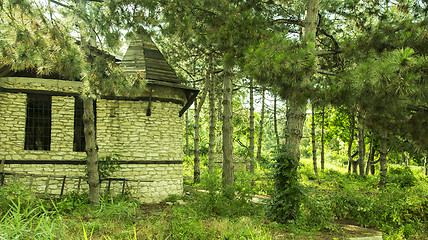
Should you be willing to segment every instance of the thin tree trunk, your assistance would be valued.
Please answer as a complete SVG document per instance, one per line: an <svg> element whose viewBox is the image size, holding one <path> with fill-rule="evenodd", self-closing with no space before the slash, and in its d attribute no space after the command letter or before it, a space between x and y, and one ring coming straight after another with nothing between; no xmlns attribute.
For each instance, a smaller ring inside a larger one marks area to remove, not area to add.
<svg viewBox="0 0 428 240"><path fill-rule="evenodd" d="M217 99L218 97L217 108L217 122L218 124L217 129L222 129L223 121L223 95L222 91L220 92L218 92ZM216 151L219 156L222 152L222 140L223 134L220 130L216 132ZM220 85L220 83L217 84ZM222 82L221 85L222 87Z"/></svg>
<svg viewBox="0 0 428 240"><path fill-rule="evenodd" d="M311 128L312 144L312 150L313 166L314 172L317 176L318 172L317 166L316 149L315 132L315 108L313 103L312 105L312 124Z"/></svg>
<svg viewBox="0 0 428 240"><path fill-rule="evenodd" d="M232 102L232 74L231 70L225 65L225 73L223 79L223 124L222 128L223 134L223 161L222 184L224 189L226 189L230 186L233 185L234 179L233 154L233 125Z"/></svg>
<svg viewBox="0 0 428 240"><path fill-rule="evenodd" d="M261 117L259 127L259 134L258 143L257 154L257 158L260 162L261 158L261 154L263 135L264 120L265 114L265 93L266 89L264 87L262 90L262 102ZM252 172L254 172L254 163L253 161Z"/></svg>
<svg viewBox="0 0 428 240"><path fill-rule="evenodd" d="M249 135L249 161L246 165L248 171L252 173L254 173L254 148L255 150L254 141L254 88L253 79L250 79L250 117L249 122L250 120Z"/></svg>
<svg viewBox="0 0 428 240"><path fill-rule="evenodd" d="M359 110L358 113L357 117L358 125L358 137L359 155L358 164L359 168L359 172L360 176L364 177L364 168L365 148L365 138L364 127L362 121L362 114Z"/></svg>
<svg viewBox="0 0 428 240"><path fill-rule="evenodd" d="M351 169L353 165L352 150L353 139L354 135L355 123L355 118L354 114L351 114L350 131L349 139L348 144L348 173L351 173Z"/></svg>
<svg viewBox="0 0 428 240"><path fill-rule="evenodd" d="M213 172L214 166L214 161L215 139L216 122L215 109L215 84L213 71L212 54L209 57L209 67L208 71L209 73L208 77L209 85L209 109L210 113L209 118L210 116L209 135L209 145L208 168L210 172Z"/></svg>
<svg viewBox="0 0 428 240"><path fill-rule="evenodd" d="M94 103L95 99L89 96L83 97L83 103L84 111L83 115L84 129L85 140L86 162L87 173L88 177L89 193L89 203L92 205L99 205L100 201L100 181L98 161L98 152L96 140L95 117ZM82 20L80 22L80 29L81 45L85 52L87 58L89 59L91 55L91 51L90 44L95 45L95 38L93 37L94 33L92 32L87 34L88 25L89 23ZM86 0L78 0L78 7L80 11L85 12L86 10ZM88 82L88 78L83 78L84 85L90 86L92 85Z"/></svg>
<svg viewBox="0 0 428 240"><path fill-rule="evenodd" d="M380 170L380 177L379 186L380 188L384 188L386 184L387 176L387 164L386 166L387 160L387 152L388 154L387 145L387 135L386 133L382 133L381 135L380 144L380 155L379 159L380 167L379 172Z"/></svg>
<svg viewBox="0 0 428 240"><path fill-rule="evenodd" d="M370 134L370 138L369 153L366 164L365 175L369 175L369 172L371 168L372 164L371 162L373 161L372 159L374 155L374 146L373 148L374 136L372 132Z"/></svg>
<svg viewBox="0 0 428 240"><path fill-rule="evenodd" d="M274 129L276 140L277 145L279 146L280 142L278 129L277 122L277 97L275 94L274 101Z"/></svg>
<svg viewBox="0 0 428 240"><path fill-rule="evenodd" d="M200 137L199 130L200 130L199 123L199 119L201 110L206 98L208 90L208 82L206 78L205 80L204 87L202 96L201 97L199 104L196 99L194 103L195 107L194 124L194 183L199 183L200 181L200 149L199 145L200 141ZM207 74L208 76L208 72L207 70Z"/></svg>
<svg viewBox="0 0 428 240"><path fill-rule="evenodd" d="M323 172L325 165L324 150L324 134L325 118L325 107L323 107L322 112L321 130L321 169Z"/></svg>
<svg viewBox="0 0 428 240"><path fill-rule="evenodd" d="M195 99L194 104L195 109L194 110L194 138L193 136L194 142L194 164L193 175L194 183L199 183L200 181L200 158L199 139L199 112L197 111L198 107L198 103L197 99Z"/></svg>
<svg viewBox="0 0 428 240"><path fill-rule="evenodd" d="M424 174L426 177L428 174L428 160L427 155L425 155L424 168L425 169Z"/></svg>
<svg viewBox="0 0 428 240"><path fill-rule="evenodd" d="M188 115L189 111L186 111L185 118L185 139L186 143L185 148L185 152L186 156L189 156L189 128L188 130L189 124L189 119Z"/></svg>
<svg viewBox="0 0 428 240"><path fill-rule="evenodd" d="M83 119L84 123L85 145L86 155L87 153L86 162L87 172L88 176L89 194L89 201L91 205L99 205L100 201L100 182L98 162L98 153L96 141L95 126L94 99L89 97L83 99L84 110Z"/></svg>

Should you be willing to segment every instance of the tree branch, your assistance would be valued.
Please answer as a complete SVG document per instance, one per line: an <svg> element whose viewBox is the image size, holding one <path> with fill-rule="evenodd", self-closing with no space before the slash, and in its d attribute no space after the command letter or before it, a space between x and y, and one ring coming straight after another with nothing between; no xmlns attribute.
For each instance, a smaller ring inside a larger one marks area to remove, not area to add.
<svg viewBox="0 0 428 240"><path fill-rule="evenodd" d="M327 70L319 69L318 68L317 73L327 75L335 76L337 74L335 73Z"/></svg>
<svg viewBox="0 0 428 240"><path fill-rule="evenodd" d="M304 26L303 22L299 20L287 19L277 19L272 21L272 24L286 24L297 25L302 27Z"/></svg>

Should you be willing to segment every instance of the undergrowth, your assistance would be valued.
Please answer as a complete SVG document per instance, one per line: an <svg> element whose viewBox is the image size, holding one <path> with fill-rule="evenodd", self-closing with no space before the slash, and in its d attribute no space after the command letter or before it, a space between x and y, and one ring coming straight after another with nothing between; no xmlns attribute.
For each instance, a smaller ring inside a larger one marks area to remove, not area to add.
<svg viewBox="0 0 428 240"><path fill-rule="evenodd" d="M426 177L414 174L410 169L403 167L390 168L387 187L381 190L377 188L378 176L367 176L363 179L357 175L331 170L320 171L317 176L312 174L310 163L298 167L302 177L299 181L306 187L301 199L300 209L294 220L281 224L270 219L267 209L268 204L255 204L252 197L259 192L254 185L254 179L261 178L256 174L236 173L235 198L228 197L221 185L219 168L210 174L206 172L201 175L201 184L188 186L187 194L170 196L168 199L175 204L143 205L128 196L104 196L99 206L88 206L88 196L84 194L71 193L60 198L45 196L37 196L25 187L18 185L10 185L6 188L0 188L0 239L223 239L291 239L311 237L311 233L321 232L340 233L340 229L335 222L339 219L353 220L362 226L377 228L384 233L384 239L428 239L428 181Z"/></svg>

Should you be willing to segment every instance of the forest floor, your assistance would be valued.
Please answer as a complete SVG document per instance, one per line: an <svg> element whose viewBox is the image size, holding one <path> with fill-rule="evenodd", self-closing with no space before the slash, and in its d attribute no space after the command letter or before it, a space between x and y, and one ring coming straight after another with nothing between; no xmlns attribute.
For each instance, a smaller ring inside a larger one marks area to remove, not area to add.
<svg viewBox="0 0 428 240"><path fill-rule="evenodd" d="M297 234L289 232L284 229L278 229L272 232L271 233L272 239L278 239L276 240L287 239L304 240L308 239L315 240L360 240L374 240L381 239L382 234L383 233L374 228L367 228L359 226L357 222L345 219L341 219L335 221L338 227L337 231L319 231L308 233L303 233ZM163 204L142 204L141 209L145 214L145 218L149 219L163 214L167 213L171 214L173 210L173 205ZM206 222L205 225L216 225L213 223Z"/></svg>

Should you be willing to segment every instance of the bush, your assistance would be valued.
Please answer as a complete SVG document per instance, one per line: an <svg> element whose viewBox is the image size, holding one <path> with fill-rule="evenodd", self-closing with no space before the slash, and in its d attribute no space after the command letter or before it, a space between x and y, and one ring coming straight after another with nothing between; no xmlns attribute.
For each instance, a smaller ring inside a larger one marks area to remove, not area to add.
<svg viewBox="0 0 428 240"><path fill-rule="evenodd" d="M417 179L414 175L410 168L407 166L403 167L390 167L388 170L388 176L387 174L388 183L403 188L415 186Z"/></svg>

